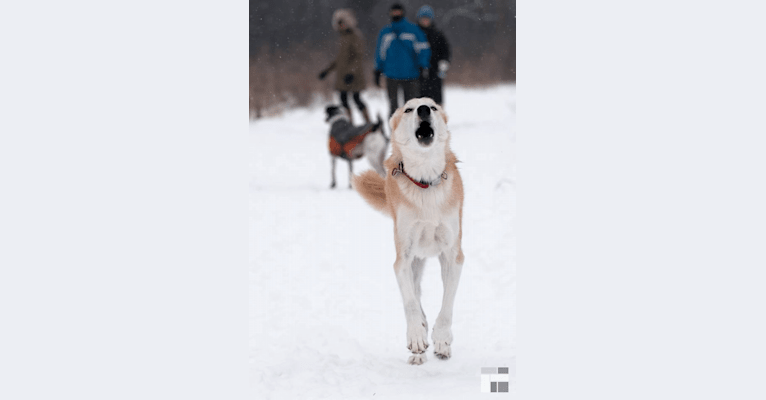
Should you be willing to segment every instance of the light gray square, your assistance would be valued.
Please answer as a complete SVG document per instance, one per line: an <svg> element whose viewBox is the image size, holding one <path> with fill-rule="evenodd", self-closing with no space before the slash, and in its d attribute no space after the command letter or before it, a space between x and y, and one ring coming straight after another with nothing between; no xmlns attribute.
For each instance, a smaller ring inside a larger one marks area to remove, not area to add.
<svg viewBox="0 0 766 400"><path fill-rule="evenodd" d="M497 372L497 368L493 367L482 367L481 369L481 373L484 374L496 374Z"/></svg>

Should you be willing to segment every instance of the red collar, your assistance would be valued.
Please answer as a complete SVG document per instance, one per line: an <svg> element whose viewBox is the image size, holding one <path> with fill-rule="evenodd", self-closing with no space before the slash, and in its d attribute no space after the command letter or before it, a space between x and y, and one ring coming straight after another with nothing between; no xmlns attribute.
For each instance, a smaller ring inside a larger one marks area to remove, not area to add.
<svg viewBox="0 0 766 400"><path fill-rule="evenodd" d="M398 163L398 168L394 168L392 171L392 176L395 176L400 173L404 174L409 180L419 187L425 189L431 186L436 186L441 183L441 181L447 179L447 175L446 170L433 182L429 182L417 181L407 174L404 169L403 162Z"/></svg>

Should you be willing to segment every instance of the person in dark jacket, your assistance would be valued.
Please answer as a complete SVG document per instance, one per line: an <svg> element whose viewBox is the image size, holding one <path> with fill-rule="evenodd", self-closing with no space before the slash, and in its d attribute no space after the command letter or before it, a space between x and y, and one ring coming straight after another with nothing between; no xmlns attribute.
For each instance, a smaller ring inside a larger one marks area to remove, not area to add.
<svg viewBox="0 0 766 400"><path fill-rule="evenodd" d="M443 105L442 86L442 80L446 77L446 73L449 68L450 54L450 49L446 38L443 33L436 28L434 22L434 11L430 6L424 5L419 10L417 14L418 25L427 37L431 50L430 67L427 77L421 77L420 84L420 96L432 98L439 105Z"/></svg>
<svg viewBox="0 0 766 400"><path fill-rule="evenodd" d="M370 123L370 118L366 106L360 98L360 92L366 88L366 82L362 67L362 61L364 57L364 42L360 32L357 27L357 23L353 13L350 9L339 9L333 14L332 23L333 28L340 33L340 46L338 54L334 62L319 74L319 80L324 79L328 73L334 70L336 74L335 88L340 92L341 103L348 113L349 119L352 115L348 101L348 92L352 93L353 99L360 111L366 123Z"/></svg>
<svg viewBox="0 0 766 400"><path fill-rule="evenodd" d="M426 37L420 28L405 19L403 6L397 3L391 6L389 13L392 23L382 29L378 37L375 55L375 67L374 76L376 86L380 87L380 76L385 74L391 116L398 107L398 90L403 89L405 102L419 95L419 78L429 73L430 48Z"/></svg>

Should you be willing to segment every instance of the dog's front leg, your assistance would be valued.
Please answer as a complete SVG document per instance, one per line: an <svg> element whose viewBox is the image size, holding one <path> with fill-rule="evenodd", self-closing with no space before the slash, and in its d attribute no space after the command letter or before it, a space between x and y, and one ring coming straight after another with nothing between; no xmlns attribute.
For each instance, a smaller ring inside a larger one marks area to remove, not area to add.
<svg viewBox="0 0 766 400"><path fill-rule="evenodd" d="M424 270L425 262L426 261L424 258L420 258L414 257L412 264L413 276L415 295L417 298L419 302L421 298L421 282ZM421 312L423 320L425 323L425 327L426 333L428 330L428 324L427 319L424 312L422 308L422 302L421 304Z"/></svg>
<svg viewBox="0 0 766 400"><path fill-rule="evenodd" d="M394 266L396 276L402 296L407 326L407 348L412 352L412 356L408 360L408 364L418 365L424 363L427 359L424 351L428 348L427 329L419 298L416 293L415 286L415 279L412 266L415 257L405 254L403 255L397 255L397 259Z"/></svg>
<svg viewBox="0 0 766 400"><path fill-rule="evenodd" d="M434 344L434 353L440 359L445 360L451 358L451 345L453 338L451 330L454 300L460 277L464 260L461 249L451 249L440 254L439 258L444 289L442 307L434 325L432 336Z"/></svg>
<svg viewBox="0 0 766 400"><path fill-rule="evenodd" d="M336 161L337 157L333 156L332 159L332 164L331 173L332 177L331 184L330 188L335 188L336 184L335 174L336 168Z"/></svg>

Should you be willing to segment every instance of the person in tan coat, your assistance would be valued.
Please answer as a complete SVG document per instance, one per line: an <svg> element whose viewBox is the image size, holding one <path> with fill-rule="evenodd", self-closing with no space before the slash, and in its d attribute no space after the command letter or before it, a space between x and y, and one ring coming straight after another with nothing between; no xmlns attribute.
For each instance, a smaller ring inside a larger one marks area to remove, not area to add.
<svg viewBox="0 0 766 400"><path fill-rule="evenodd" d="M351 112L348 102L348 92L352 93L353 99L364 118L366 123L370 123L369 113L365 104L361 101L359 92L366 88L366 81L363 73L362 62L364 55L364 43L361 33L358 29L356 19L351 9L339 9L333 14L332 23L333 29L339 32L340 38L339 52L334 62L319 74L319 80L324 79L333 69L336 74L335 89L339 91L342 105L351 117Z"/></svg>

